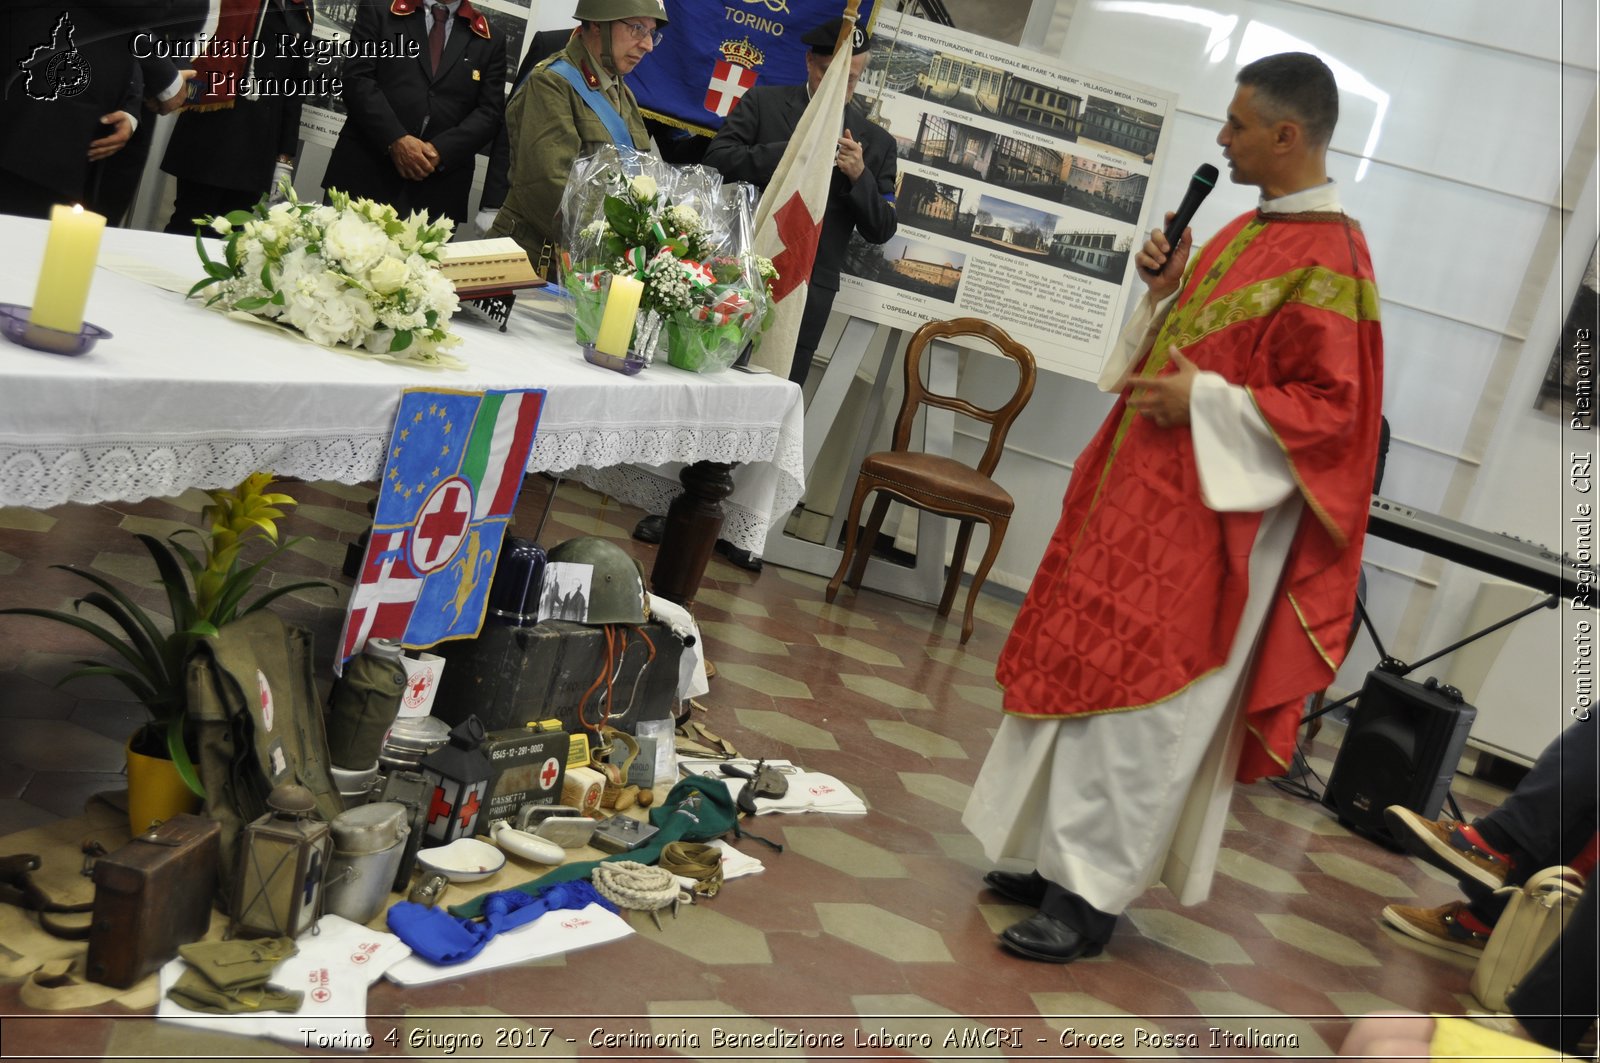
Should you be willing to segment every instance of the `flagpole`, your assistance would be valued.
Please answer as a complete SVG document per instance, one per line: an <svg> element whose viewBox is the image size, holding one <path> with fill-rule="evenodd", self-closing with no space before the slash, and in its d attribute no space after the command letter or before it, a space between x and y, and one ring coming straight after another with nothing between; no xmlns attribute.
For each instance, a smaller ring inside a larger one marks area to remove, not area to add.
<svg viewBox="0 0 1600 1063"><path fill-rule="evenodd" d="M835 57L843 55L847 63L853 56L854 52L852 39L858 18L859 0L849 0L842 17L839 37L836 41L833 53Z"/></svg>

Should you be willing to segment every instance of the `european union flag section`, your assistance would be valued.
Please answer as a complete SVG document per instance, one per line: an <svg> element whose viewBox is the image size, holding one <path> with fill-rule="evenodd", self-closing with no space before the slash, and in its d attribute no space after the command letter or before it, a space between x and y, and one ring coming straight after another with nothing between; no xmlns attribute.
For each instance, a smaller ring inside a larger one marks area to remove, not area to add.
<svg viewBox="0 0 1600 1063"><path fill-rule="evenodd" d="M418 650L445 640L475 636L481 628L497 554L528 463L545 392L534 390L476 392L413 389L403 394L392 435L362 574L352 594L341 640L341 662L360 652L369 638L386 637Z"/></svg>
<svg viewBox="0 0 1600 1063"><path fill-rule="evenodd" d="M801 84L806 81L804 34L844 13L845 0L673 0L668 27L661 43L629 74L628 81L646 115L704 135L714 133L745 92L753 86ZM859 7L859 25L871 27L875 14L874 3L864 1Z"/></svg>

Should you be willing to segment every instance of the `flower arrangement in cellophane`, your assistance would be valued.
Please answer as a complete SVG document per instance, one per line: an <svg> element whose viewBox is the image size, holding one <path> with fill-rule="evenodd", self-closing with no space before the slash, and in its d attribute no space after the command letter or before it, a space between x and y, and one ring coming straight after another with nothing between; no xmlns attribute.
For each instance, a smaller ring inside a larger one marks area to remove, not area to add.
<svg viewBox="0 0 1600 1063"><path fill-rule="evenodd" d="M459 367L461 363L444 352L461 341L448 325L459 303L452 282L438 270L440 248L449 241L454 223L448 218L434 220L418 211L403 219L392 206L330 190L328 205L300 203L285 182L285 201L196 220L223 238L223 257L217 261L207 251L207 241L197 234L196 245L207 276L190 289L191 297L210 291L206 305L253 315L293 329L318 344L356 349L410 364Z"/></svg>
<svg viewBox="0 0 1600 1063"><path fill-rule="evenodd" d="M716 371L730 366L761 326L769 306L768 284L777 275L770 262L750 252L755 191L748 185L724 185L719 174L702 166L675 167L652 156L609 145L576 163L563 198L565 281L573 296L575 330L580 342L593 342L613 277L634 276L644 285L631 347L647 359L664 339L670 364L695 371Z"/></svg>

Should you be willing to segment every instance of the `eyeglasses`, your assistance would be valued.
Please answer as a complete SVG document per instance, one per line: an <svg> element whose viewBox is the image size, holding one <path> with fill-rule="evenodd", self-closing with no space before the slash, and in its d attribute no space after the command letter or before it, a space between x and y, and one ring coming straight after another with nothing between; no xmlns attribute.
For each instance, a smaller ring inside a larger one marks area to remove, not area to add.
<svg viewBox="0 0 1600 1063"><path fill-rule="evenodd" d="M664 32L659 29L650 29L641 23L622 21L621 25L629 31L635 41L641 42L647 39L651 42L652 47L659 46L663 40Z"/></svg>

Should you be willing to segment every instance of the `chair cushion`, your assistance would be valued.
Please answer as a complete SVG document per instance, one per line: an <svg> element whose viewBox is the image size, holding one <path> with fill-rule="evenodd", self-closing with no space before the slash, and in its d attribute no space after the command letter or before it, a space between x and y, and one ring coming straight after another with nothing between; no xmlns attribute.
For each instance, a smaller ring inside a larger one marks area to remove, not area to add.
<svg viewBox="0 0 1600 1063"><path fill-rule="evenodd" d="M1013 498L996 483L973 468L951 458L918 452L886 451L869 454L860 466L862 474L880 479L894 490L913 500L924 509L944 513L968 511L1008 518L1014 510Z"/></svg>

